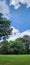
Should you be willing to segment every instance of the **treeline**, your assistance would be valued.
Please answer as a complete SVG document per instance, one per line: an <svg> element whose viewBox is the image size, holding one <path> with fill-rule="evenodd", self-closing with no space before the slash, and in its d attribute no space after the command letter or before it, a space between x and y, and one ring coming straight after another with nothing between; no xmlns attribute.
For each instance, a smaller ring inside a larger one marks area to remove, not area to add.
<svg viewBox="0 0 30 65"><path fill-rule="evenodd" d="M19 38L14 41L7 42L9 41L6 40L2 41L0 44L0 54L30 54L30 36L26 35L24 36L22 37L24 38Z"/></svg>

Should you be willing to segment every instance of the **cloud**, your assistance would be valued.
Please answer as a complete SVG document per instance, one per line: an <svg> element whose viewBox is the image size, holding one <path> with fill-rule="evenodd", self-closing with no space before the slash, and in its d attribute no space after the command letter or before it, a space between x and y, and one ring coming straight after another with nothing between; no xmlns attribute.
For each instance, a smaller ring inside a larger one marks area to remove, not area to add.
<svg viewBox="0 0 30 65"><path fill-rule="evenodd" d="M20 37L21 34L18 29L17 29L12 26L13 29L12 34L8 40L9 41L10 40L14 40Z"/></svg>
<svg viewBox="0 0 30 65"><path fill-rule="evenodd" d="M13 35L20 32L19 31L19 30L12 26L13 30L12 33Z"/></svg>
<svg viewBox="0 0 30 65"><path fill-rule="evenodd" d="M30 0L10 0L10 5L14 5L14 8L17 9L21 6L19 3L26 4L28 9L29 6L30 8Z"/></svg>
<svg viewBox="0 0 30 65"><path fill-rule="evenodd" d="M25 30L27 31L22 32L21 36L24 37L22 36L26 35L30 36L30 30Z"/></svg>
<svg viewBox="0 0 30 65"><path fill-rule="evenodd" d="M9 18L10 14L9 16L9 7L6 2L6 0L0 0L0 12L4 14L4 17Z"/></svg>
<svg viewBox="0 0 30 65"><path fill-rule="evenodd" d="M15 9L19 8L20 5L18 0L11 0L10 3L10 5L14 5Z"/></svg>
<svg viewBox="0 0 30 65"><path fill-rule="evenodd" d="M27 30L23 32L21 32L17 29L12 26L13 29L12 34L13 35L9 35L11 36L7 39L8 41L12 40L12 41L16 40L16 39L21 37L22 39L24 35L26 35L30 36L30 30ZM0 42L4 40L3 39L0 41Z"/></svg>
<svg viewBox="0 0 30 65"><path fill-rule="evenodd" d="M30 30L27 30L23 32L19 32L19 30L18 30L12 26L13 29L12 34L8 40L8 41L13 40L14 41L16 39L21 37L21 38L25 35L26 35L30 36Z"/></svg>

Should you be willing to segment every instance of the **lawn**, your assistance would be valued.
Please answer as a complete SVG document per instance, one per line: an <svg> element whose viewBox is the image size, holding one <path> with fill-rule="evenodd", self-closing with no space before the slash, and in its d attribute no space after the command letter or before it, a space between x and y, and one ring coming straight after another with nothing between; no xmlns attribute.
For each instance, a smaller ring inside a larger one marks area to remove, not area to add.
<svg viewBox="0 0 30 65"><path fill-rule="evenodd" d="M30 55L0 55L0 65L30 65Z"/></svg>

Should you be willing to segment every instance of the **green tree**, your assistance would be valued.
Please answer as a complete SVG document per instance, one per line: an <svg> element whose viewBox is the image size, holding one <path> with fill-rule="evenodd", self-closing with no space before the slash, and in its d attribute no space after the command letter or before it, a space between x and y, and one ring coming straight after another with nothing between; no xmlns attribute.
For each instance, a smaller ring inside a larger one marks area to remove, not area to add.
<svg viewBox="0 0 30 65"><path fill-rule="evenodd" d="M4 18L2 13L0 13L0 40L3 36L3 39L5 39L10 35L12 34L11 22L12 21L10 21L6 18Z"/></svg>
<svg viewBox="0 0 30 65"><path fill-rule="evenodd" d="M10 45L10 48L11 54L20 54L24 53L25 49L23 44L22 41L16 40L15 41L11 43L14 43Z"/></svg>
<svg viewBox="0 0 30 65"><path fill-rule="evenodd" d="M4 41L2 42L1 43L1 54L8 54L9 52L9 42L8 41Z"/></svg>
<svg viewBox="0 0 30 65"><path fill-rule="evenodd" d="M28 55L30 52L30 36L26 35L24 35L23 38L25 40L24 44L25 42L25 46L26 52Z"/></svg>

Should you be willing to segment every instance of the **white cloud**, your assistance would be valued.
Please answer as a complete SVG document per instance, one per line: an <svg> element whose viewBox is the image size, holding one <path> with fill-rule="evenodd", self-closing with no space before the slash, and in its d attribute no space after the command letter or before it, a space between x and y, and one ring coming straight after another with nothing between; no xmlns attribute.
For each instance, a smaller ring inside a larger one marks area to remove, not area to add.
<svg viewBox="0 0 30 65"><path fill-rule="evenodd" d="M18 30L13 27L12 26L13 30L12 33L13 33L8 40L8 41L17 39L18 38L23 37L25 35L29 35L30 37L30 30L27 30L23 32L19 32L19 30ZM15 33L17 34L14 34Z"/></svg>
<svg viewBox="0 0 30 65"><path fill-rule="evenodd" d="M6 40L10 41L10 40L14 41L16 39L21 37L21 38L25 35L26 35L30 36L30 30L27 30L23 32L18 32L20 31L12 26L13 29L12 34L13 35L9 35L11 36ZM3 41L2 39L0 42Z"/></svg>
<svg viewBox="0 0 30 65"><path fill-rule="evenodd" d="M30 0L10 0L10 5L14 5L14 8L17 9L21 6L19 3L19 2L23 4L26 4L28 9L29 6L30 8Z"/></svg>
<svg viewBox="0 0 30 65"><path fill-rule="evenodd" d="M9 18L10 14L9 16L9 8L6 2L6 0L0 0L0 12L4 14L4 17Z"/></svg>
<svg viewBox="0 0 30 65"><path fill-rule="evenodd" d="M19 33L19 31L15 28L12 26L13 30L12 33L13 35L17 33Z"/></svg>
<svg viewBox="0 0 30 65"><path fill-rule="evenodd" d="M26 35L30 36L30 30L25 30L27 31L22 32L21 36L22 34L22 38L25 34Z"/></svg>
<svg viewBox="0 0 30 65"><path fill-rule="evenodd" d="M20 5L18 0L11 0L10 3L10 5L14 5L15 9L19 8Z"/></svg>
<svg viewBox="0 0 30 65"><path fill-rule="evenodd" d="M14 40L20 37L21 35L22 34L18 31L20 30L18 30L12 26L13 29L12 34L8 40Z"/></svg>

